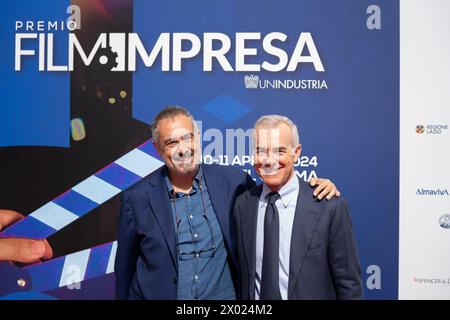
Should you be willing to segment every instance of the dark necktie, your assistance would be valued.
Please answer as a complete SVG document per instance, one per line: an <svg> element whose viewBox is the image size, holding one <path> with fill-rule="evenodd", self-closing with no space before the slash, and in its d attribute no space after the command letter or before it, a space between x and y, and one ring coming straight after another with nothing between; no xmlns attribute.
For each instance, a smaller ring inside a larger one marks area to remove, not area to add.
<svg viewBox="0 0 450 320"><path fill-rule="evenodd" d="M277 208L275 203L281 196L276 192L272 192L267 195L268 201L265 213L264 224L264 244L262 266L260 297L261 300L280 300L282 299L279 287L279 217Z"/></svg>

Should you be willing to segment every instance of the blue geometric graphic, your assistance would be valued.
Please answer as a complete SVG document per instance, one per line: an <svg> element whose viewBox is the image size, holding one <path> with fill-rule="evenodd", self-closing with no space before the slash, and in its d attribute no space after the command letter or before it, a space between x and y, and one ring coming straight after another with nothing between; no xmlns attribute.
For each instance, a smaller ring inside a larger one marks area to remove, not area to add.
<svg viewBox="0 0 450 320"><path fill-rule="evenodd" d="M217 118L222 120L228 124L232 123L236 120L242 117L246 114L252 110L245 105L225 95L221 95L206 104L202 109Z"/></svg>

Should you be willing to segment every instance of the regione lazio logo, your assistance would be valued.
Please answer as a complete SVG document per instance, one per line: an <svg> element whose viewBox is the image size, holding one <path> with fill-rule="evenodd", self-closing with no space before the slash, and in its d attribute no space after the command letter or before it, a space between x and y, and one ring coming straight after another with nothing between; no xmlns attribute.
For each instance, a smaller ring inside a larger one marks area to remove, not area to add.
<svg viewBox="0 0 450 320"><path fill-rule="evenodd" d="M244 77L245 87L248 89L257 89L258 87L259 80L259 76L255 75L247 75Z"/></svg>
<svg viewBox="0 0 450 320"><path fill-rule="evenodd" d="M425 130L425 127L422 125L417 125L416 128L416 133L421 134L423 134Z"/></svg>
<svg viewBox="0 0 450 320"><path fill-rule="evenodd" d="M448 130L448 124L425 124L427 125L418 124L415 129L416 133L420 135L423 134L428 134L439 135L447 132Z"/></svg>

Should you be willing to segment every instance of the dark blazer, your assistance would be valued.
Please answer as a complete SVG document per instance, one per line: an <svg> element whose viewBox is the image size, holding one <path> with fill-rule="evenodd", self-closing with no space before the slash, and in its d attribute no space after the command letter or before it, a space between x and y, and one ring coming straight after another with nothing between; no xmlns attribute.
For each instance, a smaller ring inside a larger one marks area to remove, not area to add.
<svg viewBox="0 0 450 320"><path fill-rule="evenodd" d="M164 176L164 165L123 193L119 220L118 245L115 264L116 282L116 295L118 299L177 299L177 262L175 242L175 233L167 188ZM251 177L240 169L225 166L201 164L203 175L209 195L220 225L229 257L230 269L237 289L237 258L235 238L235 225L232 219L232 210L234 202L237 196L255 185Z"/></svg>
<svg viewBox="0 0 450 320"><path fill-rule="evenodd" d="M304 180L299 179L300 186L293 226L291 242L288 290L288 299L361 299L363 295L360 267L356 246L346 201L342 198L334 198L329 201L325 200L317 201L313 196L313 190ZM236 199L234 210L237 228L238 258L240 266L241 294L242 299L255 299L256 232L258 203L262 190L262 185L250 189Z"/></svg>

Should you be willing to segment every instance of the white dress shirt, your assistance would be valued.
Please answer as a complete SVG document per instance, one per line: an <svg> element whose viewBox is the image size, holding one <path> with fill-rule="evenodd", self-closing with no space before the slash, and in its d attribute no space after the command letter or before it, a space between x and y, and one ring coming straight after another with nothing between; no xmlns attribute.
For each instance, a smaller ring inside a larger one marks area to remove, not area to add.
<svg viewBox="0 0 450 320"><path fill-rule="evenodd" d="M278 191L280 197L275 204L278 210L279 216L279 277L280 292L283 300L287 300L288 294L289 271L291 238L294 218L299 190L299 181L295 173L290 180ZM256 243L256 268L255 291L255 299L259 300L260 285L261 281L262 265L264 241L264 224L265 212L267 205L267 201L266 197L268 193L272 192L266 184L263 184L262 192L259 200L258 209Z"/></svg>

